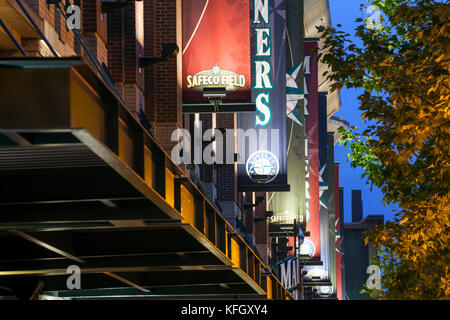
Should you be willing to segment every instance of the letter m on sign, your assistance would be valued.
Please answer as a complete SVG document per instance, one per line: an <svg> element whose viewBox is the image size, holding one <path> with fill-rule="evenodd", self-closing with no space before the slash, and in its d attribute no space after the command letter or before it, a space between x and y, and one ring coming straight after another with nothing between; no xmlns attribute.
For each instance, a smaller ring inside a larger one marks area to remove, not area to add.
<svg viewBox="0 0 450 320"><path fill-rule="evenodd" d="M288 289L292 287L292 269L291 271L292 265L292 261L294 260L288 260L281 264L280 263L280 268L281 282L284 287Z"/></svg>

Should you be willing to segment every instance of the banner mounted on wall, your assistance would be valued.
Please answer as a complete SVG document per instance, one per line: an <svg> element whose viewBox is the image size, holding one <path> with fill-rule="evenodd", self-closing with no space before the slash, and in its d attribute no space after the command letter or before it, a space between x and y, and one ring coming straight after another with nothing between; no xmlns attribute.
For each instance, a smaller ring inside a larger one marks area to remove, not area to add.
<svg viewBox="0 0 450 320"><path fill-rule="evenodd" d="M269 203L270 209L274 213L269 222L269 236L293 236L297 233L294 229L295 224L305 230L306 224L305 199L305 169L302 164L305 162L304 151L304 146L305 138L303 88L304 84L303 67L304 56L303 51L303 1L288 1L286 11L287 40L286 61L286 106L287 172L288 180L290 187L290 192L277 192L271 195Z"/></svg>
<svg viewBox="0 0 450 320"><path fill-rule="evenodd" d="M205 88L215 88L224 89L226 95L220 99L227 102L249 102L251 98L250 22L249 0L183 0L182 6L183 30L182 38L183 42L182 52L183 56L183 103L207 103L208 99L203 93Z"/></svg>
<svg viewBox="0 0 450 320"><path fill-rule="evenodd" d="M327 92L319 92L318 103L318 122L319 156L319 203L320 207L319 211L320 217L320 232L321 254L321 260L323 263L323 267L328 273L330 268L330 250L333 249L329 247L329 214L328 199L329 193L328 189L329 171L328 172L329 161L327 123Z"/></svg>
<svg viewBox="0 0 450 320"><path fill-rule="evenodd" d="M304 52L305 56L304 69L305 85L304 92L306 132L305 143L305 166L306 173L305 177L306 217L306 231L310 232L309 239L314 247L313 260L320 260L321 255L320 234L319 186L319 147L318 124L318 62L317 55L318 42L305 39L304 44Z"/></svg>
<svg viewBox="0 0 450 320"><path fill-rule="evenodd" d="M336 293L339 300L343 300L343 278L344 280L342 269L343 251L341 235L342 230L341 226L343 218L340 208L340 200L339 193L340 195L339 186L339 164L335 162L334 166L335 174L334 196L335 200L335 239L336 269Z"/></svg>

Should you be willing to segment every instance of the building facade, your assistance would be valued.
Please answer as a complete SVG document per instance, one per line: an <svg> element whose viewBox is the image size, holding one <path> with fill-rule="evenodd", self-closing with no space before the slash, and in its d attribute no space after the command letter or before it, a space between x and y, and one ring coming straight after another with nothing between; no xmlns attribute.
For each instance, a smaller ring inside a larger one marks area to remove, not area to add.
<svg viewBox="0 0 450 320"><path fill-rule="evenodd" d="M202 135L212 128L222 133L242 128L242 114L240 110L233 112L186 112L185 77L183 73L187 59L184 54L193 39L187 36L186 11L197 12L214 15L214 3L175 0L135 1L126 2L91 0L56 1L34 0L3 0L0 5L0 81L9 83L1 88L4 101L0 123L0 171L3 187L9 182L13 187L1 197L1 207L8 212L3 221L4 239L25 252L23 257L13 251L5 253L4 261L19 257L23 262L6 265L0 283L14 292L24 292L43 283L42 293L47 296L77 298L104 295L146 295L150 298L189 295L201 298L212 296L281 299L324 297L340 298L343 279L335 248L336 234L327 230L340 218L338 168L334 162L332 150L338 139L336 128L346 124L333 116L340 107L339 92L328 93L331 86L322 75L327 68L317 60L315 85L317 113L321 103L320 133L324 139L317 148L324 147L328 183L325 203L316 228L311 230L307 222L301 227L304 237L300 242L299 233L269 234L271 216L278 214L274 205L279 194L290 194L302 204L299 214L307 219L304 190L299 199L294 189L241 188L238 163L174 163L171 154L178 142L173 133L178 129L185 129L193 138L198 128ZM298 1L299 27L303 34L297 44L301 48L298 58L303 61L304 39L321 46L315 25L331 25L328 1ZM281 281L280 262L291 256L300 258L309 238L321 238L320 253L311 260L300 259L296 265L298 285L289 288ZM252 27L274 31L285 26L264 24L264 11L252 1L234 1L248 9L248 41L260 36L264 43L266 32L251 34ZM84 280L82 288L73 291L65 288L68 261L80 266ZM224 99L223 103L239 103L254 113L259 110L254 88L244 87L253 92L254 97ZM290 10L284 1L268 1L271 21ZM13 276L30 267L35 271L24 275L26 286L17 283ZM235 138L224 140L224 158L228 146L236 151L238 147ZM302 70L298 77L303 98L307 95ZM317 164L315 202L319 205L319 173ZM283 83L288 69L276 70ZM286 46L284 38L273 39L272 51L276 49L275 41ZM280 61L286 62L285 51L279 51ZM56 259L54 264L44 263L49 256ZM286 100L282 101L281 108L284 120ZM249 59L247 69L258 63ZM24 105L23 112L16 113L18 105ZM314 128L320 121L308 119ZM208 143L200 142L202 153ZM36 216L30 216L29 209L38 212ZM298 96L299 109L305 105ZM52 215L63 210L65 215ZM50 276L44 269L54 270ZM301 161L297 168L306 167ZM40 261L32 266L32 259Z"/></svg>

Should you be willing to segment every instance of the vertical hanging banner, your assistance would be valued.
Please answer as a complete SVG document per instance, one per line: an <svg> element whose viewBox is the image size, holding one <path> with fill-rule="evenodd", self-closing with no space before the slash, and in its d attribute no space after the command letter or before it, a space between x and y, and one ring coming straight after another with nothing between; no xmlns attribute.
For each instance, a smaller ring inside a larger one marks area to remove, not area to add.
<svg viewBox="0 0 450 320"><path fill-rule="evenodd" d="M338 232L336 233L336 237L338 240L338 250L340 264L336 266L340 269L340 282L338 283L338 287L341 287L337 293L338 299L340 296L343 301L345 298L345 260L344 256L345 252L344 235L344 188L339 185L339 217ZM339 169L339 164L338 167Z"/></svg>
<svg viewBox="0 0 450 320"><path fill-rule="evenodd" d="M250 8L251 38L250 36L252 64L252 101L256 103L256 114L238 113L237 147L238 151L238 190L243 192L248 191L288 191L287 179L286 148L286 80L285 76L286 68L285 32L286 26L285 17L286 11L285 0L250 0Z"/></svg>
<svg viewBox="0 0 450 320"><path fill-rule="evenodd" d="M318 45L317 41L311 41L305 40L304 45L304 52L305 56L304 67L304 74L305 82L304 86L305 120L306 133L305 142L305 165L306 173L305 177L306 209L307 222L306 223L306 231L310 231L310 237L304 240L309 240L308 247L313 260L320 260L321 256L320 231L319 189L319 156L318 117L318 66L317 51Z"/></svg>
<svg viewBox="0 0 450 320"><path fill-rule="evenodd" d="M336 295L336 252L335 227L336 223L335 219L336 215L336 197L335 190L336 178L337 180L334 161L334 133L329 131L327 135L328 155L327 169L328 181L328 225L329 225L328 232L329 263L329 270L328 275L329 279L332 283L333 295Z"/></svg>
<svg viewBox="0 0 450 320"><path fill-rule="evenodd" d="M326 93L320 92L318 98L318 125L319 147L319 203L320 225L321 256L321 260L323 263L324 270L328 273L330 267L329 264L329 255L334 253L333 248L329 248L329 228L328 195L329 195L328 188L328 154L327 127L327 97Z"/></svg>
<svg viewBox="0 0 450 320"><path fill-rule="evenodd" d="M183 45L182 51L183 59L183 103L207 103L208 99L203 96L203 88L226 88L226 96L220 100L230 102L251 102L251 70L250 47L250 25L249 0L183 0L182 7L183 31L182 35Z"/></svg>
<svg viewBox="0 0 450 320"><path fill-rule="evenodd" d="M342 267L342 257L341 234L341 219L343 219L340 208L339 185L339 164L335 162L334 166L335 176L334 186L335 204L335 239L336 247L335 245L336 263L336 293L339 300L343 300L343 289L342 282L343 284Z"/></svg>
<svg viewBox="0 0 450 320"><path fill-rule="evenodd" d="M298 292L296 289L300 282L300 272L299 261L298 257L290 257L290 256L277 263L279 270L280 280L283 286L293 295L296 300L298 300Z"/></svg>
<svg viewBox="0 0 450 320"><path fill-rule="evenodd" d="M302 164L305 160L304 155L305 130L304 125L304 114L303 91L304 80L302 63L304 59L303 50L303 0L287 1L286 8L286 21L287 37L286 60L286 115L287 163L287 173L290 190L289 192L277 192L272 195L270 199L270 210L274 213L269 222L269 236L295 236L294 221L305 230L306 224L305 201L305 170ZM295 241L290 239L289 246Z"/></svg>

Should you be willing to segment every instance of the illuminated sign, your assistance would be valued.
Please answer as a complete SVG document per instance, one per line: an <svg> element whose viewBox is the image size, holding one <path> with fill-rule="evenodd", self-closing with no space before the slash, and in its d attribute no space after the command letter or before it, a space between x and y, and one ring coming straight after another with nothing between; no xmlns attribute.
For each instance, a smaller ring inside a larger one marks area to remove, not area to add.
<svg viewBox="0 0 450 320"><path fill-rule="evenodd" d="M202 94L203 88L226 88L227 94L221 99L225 102L251 102L251 67L250 44L250 15L249 0L182 0L182 7L182 66L183 103L203 103L208 100Z"/></svg>
<svg viewBox="0 0 450 320"><path fill-rule="evenodd" d="M260 176L264 176L264 178L258 178L264 183L272 181L277 175L279 171L279 163L277 157L272 153L268 151L257 151L250 156L247 161L246 167L247 169L247 173L251 179L258 179L254 177Z"/></svg>
<svg viewBox="0 0 450 320"><path fill-rule="evenodd" d="M300 279L299 272L300 271L299 262L297 257L289 257L278 264L280 273L280 280L282 284L286 289L291 290L295 288L300 283Z"/></svg>
<svg viewBox="0 0 450 320"><path fill-rule="evenodd" d="M288 224L292 224L295 218L296 220L297 218L297 216L295 214L287 212L282 213L274 214L270 219L270 223Z"/></svg>
<svg viewBox="0 0 450 320"><path fill-rule="evenodd" d="M331 274L333 269L332 264L334 260L330 254L332 255L333 249L330 245L329 231L331 227L329 219L333 208L329 208L328 203L331 193L328 189L328 183L332 183L332 178L330 181L329 166L333 164L333 160L331 158L333 150L328 147L327 120L327 116L326 93L319 93L318 108L318 128L319 150L319 203L320 207L319 210L320 218L321 260L323 264L323 268Z"/></svg>
<svg viewBox="0 0 450 320"><path fill-rule="evenodd" d="M333 292L333 287L331 286L318 286L317 289L317 293L322 297L329 297Z"/></svg>
<svg viewBox="0 0 450 320"><path fill-rule="evenodd" d="M286 57L286 110L287 144L288 148L286 153L287 163L287 175L290 188L290 192L277 192L270 196L269 209L274 213L269 225L269 236L286 236L291 237L295 235L295 231L300 227L305 231L306 223L305 200L305 172L303 164L305 160L304 155L304 140L305 134L303 97L304 99L303 89L304 85L303 68L303 9L298 1L286 1L286 40L287 44ZM294 229L294 219L298 223ZM290 237L289 241L294 240Z"/></svg>
<svg viewBox="0 0 450 320"><path fill-rule="evenodd" d="M286 173L287 169L286 162L286 87L285 66L286 60L285 31L286 27L285 20L285 0L251 0L250 5L251 39L252 75L252 100L256 105L256 112L252 114L238 114L238 128L243 130L256 129L256 138L247 143L243 140L237 139L238 146L245 145L244 157L245 163L238 163L238 191L280 191L284 189L288 189Z"/></svg>
<svg viewBox="0 0 450 320"><path fill-rule="evenodd" d="M269 1L262 2L264 1L254 0L254 14L252 23L256 25L254 29L256 34L256 51L254 61L255 81L253 89L260 89L264 91L258 93L256 97L256 107L258 112L255 118L255 126L264 126L268 125L271 119L270 94L270 90L273 89L271 74L272 66L270 60L260 59L271 56L271 46L268 44L272 42L270 36L272 30L268 27L270 10L269 9ZM258 26L262 23L262 26Z"/></svg>
<svg viewBox="0 0 450 320"><path fill-rule="evenodd" d="M301 244L300 249L300 255L308 256L309 259L313 257L315 255L316 249L314 244L311 240L307 239L304 239L304 242Z"/></svg>
<svg viewBox="0 0 450 320"><path fill-rule="evenodd" d="M305 79L304 84L304 111L306 132L305 143L305 187L306 209L306 231L310 232L310 239L314 245L315 249L313 260L320 260L321 256L320 226L319 181L319 136L318 129L319 125L318 112L318 61L316 49L319 47L317 41L304 41L304 75Z"/></svg>
<svg viewBox="0 0 450 320"><path fill-rule="evenodd" d="M194 90L202 92L204 87L213 88L222 87L226 89L227 92L232 92L245 87L246 82L245 75L240 75L235 73L231 71L221 69L216 65L210 70L201 71L193 75L187 75L186 80L187 83L186 88L193 88Z"/></svg>
<svg viewBox="0 0 450 320"><path fill-rule="evenodd" d="M298 215L288 210L286 210L283 212L274 213L269 220L269 236L291 236L294 232L294 224L296 223L302 226L305 222L304 219L305 219L303 215Z"/></svg>

